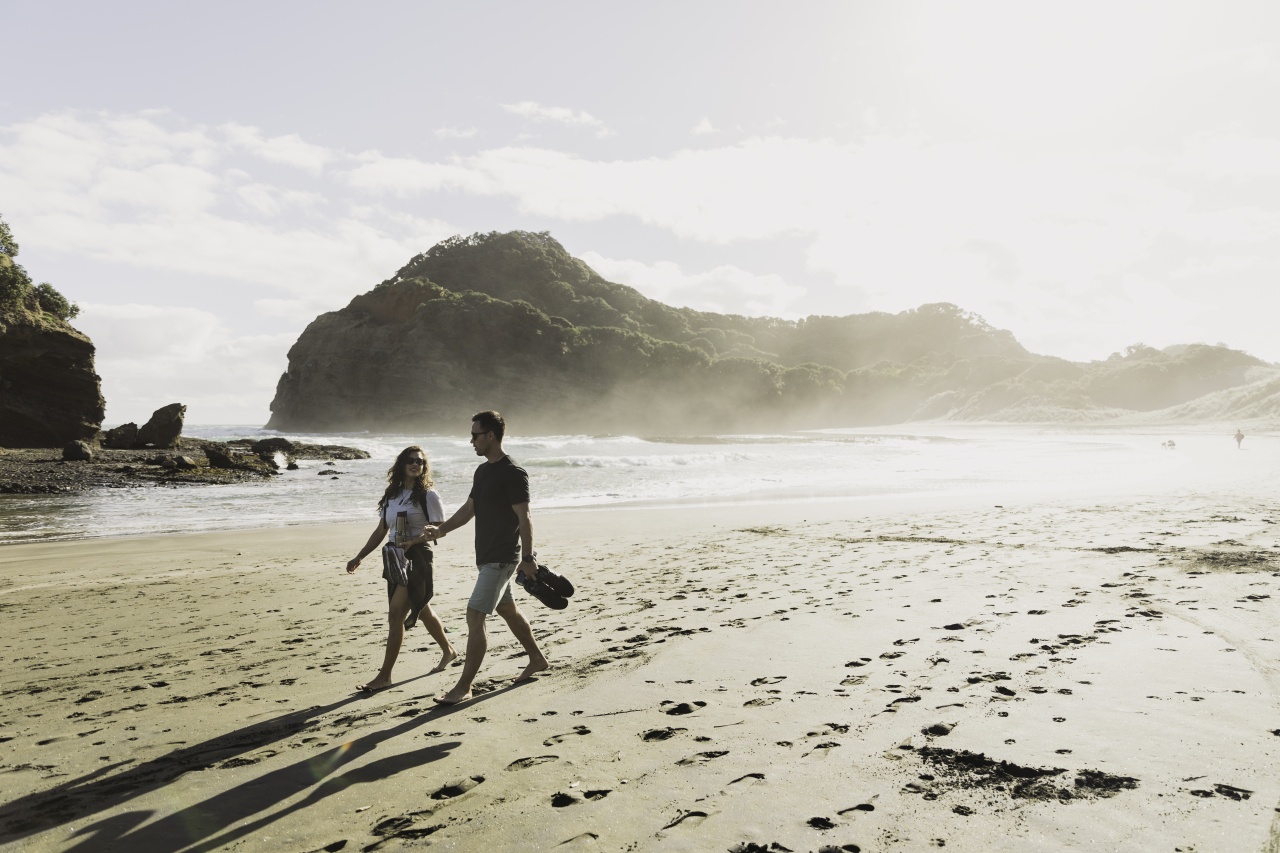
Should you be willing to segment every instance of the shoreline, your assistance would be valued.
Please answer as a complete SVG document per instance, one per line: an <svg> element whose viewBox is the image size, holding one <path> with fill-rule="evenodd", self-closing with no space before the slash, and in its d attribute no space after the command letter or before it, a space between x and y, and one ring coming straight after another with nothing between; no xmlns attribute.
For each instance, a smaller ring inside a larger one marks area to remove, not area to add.
<svg viewBox="0 0 1280 853"><path fill-rule="evenodd" d="M1108 494L1140 494L1169 487L1180 479L1199 480L1211 469L1228 478L1239 478L1276 458L1280 443L1265 435L1251 435L1243 454L1219 434L1180 435L1176 454L1159 449L1161 433L1115 433L1021 430L1010 433L982 429L946 431L959 445L918 432L924 446L881 431L861 431L851 438L832 435L833 445L814 435L799 444L782 442L733 451L739 458L717 459L718 452L684 448L670 453L650 443L639 453L612 444L607 451L569 439L527 449L529 469L539 483L549 486L541 512L592 512L653 507L698 510L711 506L755 514L754 506L891 503L944 499L1007 501L1024 494L1036 499L1084 497L1103 488ZM0 495L0 537L6 545L222 530L240 531L278 526L339 524L363 517L366 494L376 494L379 465L366 461L339 465L322 484L315 478L326 469L304 460L300 469L256 483L209 484L210 468L194 472L202 487L196 492L169 481L180 474L155 470L168 488L156 493L150 484L55 495ZM443 450L446 501L469 485L470 455L451 446ZM564 454L570 464L557 468L557 454ZM668 475L675 488L658 485ZM60 463L63 469L86 463Z"/></svg>

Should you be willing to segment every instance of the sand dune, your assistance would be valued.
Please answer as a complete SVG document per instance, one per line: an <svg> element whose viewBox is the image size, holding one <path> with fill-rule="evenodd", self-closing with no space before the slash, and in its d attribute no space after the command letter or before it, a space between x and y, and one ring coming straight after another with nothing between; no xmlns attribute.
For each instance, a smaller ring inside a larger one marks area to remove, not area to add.
<svg viewBox="0 0 1280 853"><path fill-rule="evenodd" d="M349 691L376 670L383 637L383 588L371 570L349 579L339 567L365 537L361 526L4 547L0 552L0 609L6 645L0 730L0 843L17 850L390 850L427 844L439 850L1134 850L1280 851L1280 499L1200 489L1098 503L1045 499L941 505L792 505L779 510L624 510L538 515L544 556L579 585L570 609L557 613L521 599L555 667L534 682L512 688L521 650L499 627L474 702L445 710L430 702L455 674L425 675L436 655L421 627L409 637L393 689L365 699ZM464 639L463 604L472 579L466 532L441 544L436 603L449 631Z"/></svg>

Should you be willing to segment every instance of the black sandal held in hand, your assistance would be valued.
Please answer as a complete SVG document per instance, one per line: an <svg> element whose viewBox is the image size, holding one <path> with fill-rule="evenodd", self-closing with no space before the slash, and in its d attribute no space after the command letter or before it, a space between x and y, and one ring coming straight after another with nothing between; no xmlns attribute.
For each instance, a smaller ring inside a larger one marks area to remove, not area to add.
<svg viewBox="0 0 1280 853"><path fill-rule="evenodd" d="M538 563L537 570L537 580L558 594L566 598L573 597L575 590L574 585L565 577L555 573L547 566Z"/></svg>
<svg viewBox="0 0 1280 853"><path fill-rule="evenodd" d="M515 582L543 604L551 609L560 610L567 608L568 602L566 598L548 585L542 582L541 578L529 580L522 571L517 570Z"/></svg>

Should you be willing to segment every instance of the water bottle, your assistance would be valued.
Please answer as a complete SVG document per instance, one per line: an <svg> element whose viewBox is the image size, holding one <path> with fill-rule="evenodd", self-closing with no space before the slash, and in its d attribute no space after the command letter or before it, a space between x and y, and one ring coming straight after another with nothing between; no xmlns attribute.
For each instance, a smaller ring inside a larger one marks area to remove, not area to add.
<svg viewBox="0 0 1280 853"><path fill-rule="evenodd" d="M408 538L408 524L407 511L398 511L395 524L395 544L401 548L405 547L404 543Z"/></svg>

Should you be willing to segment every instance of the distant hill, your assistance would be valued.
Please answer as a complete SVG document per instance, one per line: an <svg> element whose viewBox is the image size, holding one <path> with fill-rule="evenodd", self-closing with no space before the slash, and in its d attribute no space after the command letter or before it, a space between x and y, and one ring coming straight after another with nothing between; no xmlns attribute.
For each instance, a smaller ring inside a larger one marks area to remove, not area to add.
<svg viewBox="0 0 1280 853"><path fill-rule="evenodd" d="M498 408L530 431L678 433L878 424L937 418L980 420L1089 420L1174 406L1248 382L1247 372L1265 363L1229 348L1192 345L1162 352L1138 345L1105 361L1081 364L1029 353L1008 333L949 303L931 304L906 312L809 317L799 321L717 314L664 305L627 286L606 281L546 233L511 232L451 238L414 258L393 277L310 324L289 352L289 368L279 381L268 427L292 430L455 428L459 420L482 408Z"/></svg>

